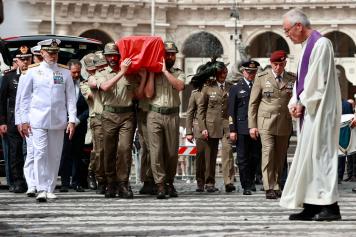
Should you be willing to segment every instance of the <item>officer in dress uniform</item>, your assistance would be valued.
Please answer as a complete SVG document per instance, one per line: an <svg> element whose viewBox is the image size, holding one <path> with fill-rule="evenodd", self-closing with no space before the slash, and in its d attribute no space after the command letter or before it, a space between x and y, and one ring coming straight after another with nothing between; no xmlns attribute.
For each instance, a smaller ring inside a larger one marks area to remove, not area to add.
<svg viewBox="0 0 356 237"><path fill-rule="evenodd" d="M201 92L203 85L197 81L192 80L191 83L194 89L192 91L190 96L187 110L186 127L186 138L189 142L193 143L193 138L195 138L196 148L197 148L196 159L196 175L197 187L196 192L204 192L205 178L205 172L206 168L205 161L205 151L208 147L207 145L207 141L203 138L198 125L198 120L197 116L198 108L198 102L202 96Z"/></svg>
<svg viewBox="0 0 356 237"><path fill-rule="evenodd" d="M39 63L43 61L43 59L40 52L41 47L38 45L37 45L33 47L32 46L31 51L33 55L33 63Z"/></svg>
<svg viewBox="0 0 356 237"><path fill-rule="evenodd" d="M207 192L214 192L218 190L215 187L215 176L216 162L218 150L219 140L222 139L222 159L224 174L225 192L231 192L237 189L233 184L234 174L234 165L231 144L229 140L229 133L230 135L228 120L228 102L229 92L232 85L231 83L226 81L228 71L225 64L219 61L215 62L216 72L212 76L217 80L211 80L206 83L201 92L202 95L198 102L198 125L202 135L202 138L206 140L207 144L207 148L205 151L206 162L205 181Z"/></svg>
<svg viewBox="0 0 356 237"><path fill-rule="evenodd" d="M231 89L229 97L229 114L230 138L232 141L236 141L237 159L238 169L239 167L240 180L244 195L251 195L254 188L254 180L257 166L261 156L261 145L259 139L255 140L250 138L248 126L248 107L251 89L254 82L257 71L260 64L255 61L251 60L242 64L241 67L243 75Z"/></svg>
<svg viewBox="0 0 356 237"><path fill-rule="evenodd" d="M262 164L261 164L263 179L263 184L266 194L266 199L275 199L281 196L280 183L280 179L286 159L288 146L289 142L289 138L292 132L292 121L288 107L288 103L292 95L293 87L295 80L295 76L285 71L286 61L287 56L284 51L280 50L272 53L270 59L272 68L261 73L257 77L252 89L249 103L248 122L251 137L256 140L260 135L262 144Z"/></svg>
<svg viewBox="0 0 356 237"><path fill-rule="evenodd" d="M17 128L20 120L20 117L15 118L15 105L17 92L21 74L25 74L28 67L32 60L32 54L27 46L23 45L17 51L15 58L19 67L16 69L8 71L4 76L0 89L0 133L4 134L7 133L9 141L9 157L11 173L13 178L14 186L14 193L22 193L26 191L26 182L24 178L24 173L23 168L24 166L23 139Z"/></svg>
<svg viewBox="0 0 356 237"><path fill-rule="evenodd" d="M70 140L74 134L76 118L76 101L73 81L69 70L63 65L57 64L60 40L56 39L48 39L37 43L41 48L41 54L44 60L27 71L21 95L20 104L20 108L22 127L22 131L25 136L33 135L34 159L34 171L36 182L36 187L39 193L36 198L38 202L45 202L49 199L52 200L56 198L53 192L55 188L63 145L64 129L69 135Z"/></svg>
<svg viewBox="0 0 356 237"><path fill-rule="evenodd" d="M178 161L179 135L179 111L180 101L179 92L184 89L185 81L185 76L182 70L173 67L176 59L176 53L178 53L178 49L174 42L170 41L164 42L165 50L165 54L162 66L162 72L156 73L154 77L150 77L145 90L146 98L152 98L149 102L149 111L147 117L147 128L150 140L148 139L151 164L154 180L157 186L157 199L166 199L165 186L170 197L178 197L178 193L173 185Z"/></svg>

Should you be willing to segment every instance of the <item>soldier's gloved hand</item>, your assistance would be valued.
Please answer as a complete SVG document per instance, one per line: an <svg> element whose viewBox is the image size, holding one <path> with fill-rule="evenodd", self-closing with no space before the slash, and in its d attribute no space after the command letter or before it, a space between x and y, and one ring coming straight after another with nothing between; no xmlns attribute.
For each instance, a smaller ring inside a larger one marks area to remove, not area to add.
<svg viewBox="0 0 356 237"><path fill-rule="evenodd" d="M257 140L258 136L259 138L259 133L257 128L252 128L249 130L250 136L251 138L255 140Z"/></svg>
<svg viewBox="0 0 356 237"><path fill-rule="evenodd" d="M203 139L207 140L208 138L208 130L203 130L202 133Z"/></svg>
<svg viewBox="0 0 356 237"><path fill-rule="evenodd" d="M230 132L229 136L231 141L235 142L237 139L237 133L235 132Z"/></svg>

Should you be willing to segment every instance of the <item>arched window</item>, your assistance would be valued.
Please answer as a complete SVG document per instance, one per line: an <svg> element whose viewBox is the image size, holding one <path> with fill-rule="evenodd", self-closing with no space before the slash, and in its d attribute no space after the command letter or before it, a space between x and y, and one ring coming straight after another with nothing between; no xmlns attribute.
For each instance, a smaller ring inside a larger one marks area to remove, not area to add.
<svg viewBox="0 0 356 237"><path fill-rule="evenodd" d="M86 31L79 36L83 37L90 38L94 39L99 40L105 45L107 43L115 41L106 33L100 30L94 29Z"/></svg>
<svg viewBox="0 0 356 237"><path fill-rule="evenodd" d="M204 58L219 57L224 54L223 49L221 42L213 35L207 32L200 32L190 36L183 44L182 53L186 57L195 57Z"/></svg>
<svg viewBox="0 0 356 237"><path fill-rule="evenodd" d="M248 48L248 54L253 58L269 58L272 52L276 51L277 50L283 50L287 52L288 55L290 52L288 45L284 38L277 34L272 32L267 32L259 35L252 40Z"/></svg>
<svg viewBox="0 0 356 237"><path fill-rule="evenodd" d="M356 47L354 41L346 34L341 32L335 31L328 33L324 36L332 41L335 57L354 57L354 56L356 52Z"/></svg>

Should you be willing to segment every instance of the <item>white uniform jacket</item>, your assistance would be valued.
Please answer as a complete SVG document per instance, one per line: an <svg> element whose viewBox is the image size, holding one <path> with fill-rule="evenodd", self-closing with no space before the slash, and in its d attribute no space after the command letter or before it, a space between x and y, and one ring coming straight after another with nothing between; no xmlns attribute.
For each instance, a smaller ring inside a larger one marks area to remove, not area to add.
<svg viewBox="0 0 356 237"><path fill-rule="evenodd" d="M73 81L69 70L60 65L56 64L50 65L45 62L41 62L41 63L29 69L26 74L26 78L23 82L23 86L20 99L20 110L22 123L29 123L32 128L47 129L65 129L68 121L75 123L76 119L76 99Z"/></svg>

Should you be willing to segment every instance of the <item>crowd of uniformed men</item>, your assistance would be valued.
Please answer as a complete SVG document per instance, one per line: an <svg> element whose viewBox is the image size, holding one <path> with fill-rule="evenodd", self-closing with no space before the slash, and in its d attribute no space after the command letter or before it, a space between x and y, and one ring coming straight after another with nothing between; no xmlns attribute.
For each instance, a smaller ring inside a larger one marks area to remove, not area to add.
<svg viewBox="0 0 356 237"><path fill-rule="evenodd" d="M89 76L85 81L81 76L82 63L78 60L71 60L66 67L57 63L60 40L50 39L38 43L30 52L27 46L21 46L14 60L15 68L4 74L0 90L0 135L7 134L12 190L16 193L25 193L41 202L57 198L54 193L58 171L61 176L62 185L60 191L66 192L71 184L76 191L82 191L86 181L86 171L89 178L89 186L107 197L134 198L129 182L132 159L132 148L135 130L138 129L141 152L141 179L143 183L140 194L156 195L158 199L178 196L174 183L178 160L180 91L184 90L186 78L182 70L173 67L178 50L173 41L164 42L165 52L161 72L155 73L142 69L132 75L126 73L132 63L130 58L120 60L120 52L114 43L106 44L103 52L90 53L82 59L83 65ZM196 168L197 192L216 192L215 173L219 140L222 144L221 153L225 192L232 192L236 190L234 183L235 173L232 144L236 142L239 174L244 195L251 195L256 189L255 182L259 180L258 173L262 174L263 187L268 199L277 199L281 194L281 177L286 160L289 138L292 132L292 124L287 105L292 93L295 77L284 70L287 57L285 51L276 51L270 56L271 68L257 74L259 63L252 60L242 63L240 69L243 75L233 84L226 80L228 72L225 63L214 60L200 66L190 82L194 89L189 100L186 123L186 138L197 145ZM82 152L87 128L87 117L92 135L93 147L88 171L81 161ZM24 138L26 142L26 152L22 151ZM23 153L27 153L24 161Z"/></svg>

